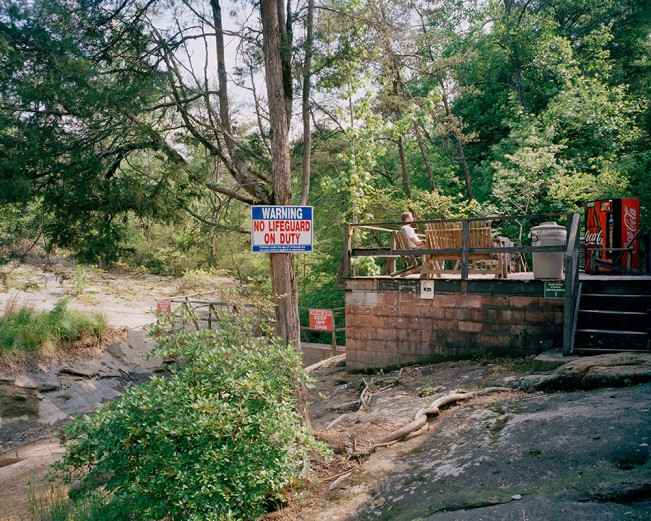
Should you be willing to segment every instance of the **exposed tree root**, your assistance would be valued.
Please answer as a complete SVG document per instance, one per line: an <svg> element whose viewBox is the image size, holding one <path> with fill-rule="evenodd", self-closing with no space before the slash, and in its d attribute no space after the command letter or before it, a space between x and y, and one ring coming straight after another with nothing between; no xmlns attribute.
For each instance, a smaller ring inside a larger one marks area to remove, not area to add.
<svg viewBox="0 0 651 521"><path fill-rule="evenodd" d="M365 386L360 395L360 406L358 410L366 409L370 403L370 396L368 395L369 383L366 379L362 380Z"/></svg>
<svg viewBox="0 0 651 521"><path fill-rule="evenodd" d="M440 408L450 404L469 399L473 397L495 392L513 391L512 389L503 387L492 387L479 391L456 393L452 393L436 399L429 407L421 409L417 412L413 421L406 425L400 428L395 430L379 440L379 445L399 440L407 436L411 438L426 432L428 417L440 414Z"/></svg>
<svg viewBox="0 0 651 521"><path fill-rule="evenodd" d="M351 451L349 448L349 459L363 460L373 454L377 449L390 446L401 440L406 440L414 438L423 434L429 430L428 417L438 415L441 408L447 405L472 398L478 396L496 392L512 392L514 389L503 387L492 387L477 391L453 393L440 397L433 402L428 407L418 410L413 420L406 425L389 433L364 451L357 451L354 443Z"/></svg>
<svg viewBox="0 0 651 521"><path fill-rule="evenodd" d="M496 392L512 392L513 389L505 387L492 387L477 391L460 391L442 396L433 401L430 405L417 411L413 420L406 425L391 432L364 450L359 450L353 436L351 446L347 451L349 460L363 460L380 448L391 446L399 441L411 439L421 435L428 431L430 427L428 423L429 417L439 415L442 408L452 404L478 396ZM362 379L364 386L360 394L360 405L358 412L369 407L373 395L380 393L401 383L402 370L398 377ZM345 359L345 353L321 361L306 368L305 372L310 373L324 367L333 367ZM349 416L349 413L344 413L331 422L324 430L325 431L333 427ZM350 472L345 472L340 476L332 476L337 478L330 488L334 488L349 476ZM378 389L372 392L372 385L382 385Z"/></svg>
<svg viewBox="0 0 651 521"><path fill-rule="evenodd" d="M329 486L328 491L332 490L336 488L352 474L353 470L351 470L341 475Z"/></svg>
<svg viewBox="0 0 651 521"><path fill-rule="evenodd" d="M360 404L359 411L366 409L370 406L370 403L373 396L378 394L399 384L400 384L400 377L388 377L386 378L371 378L369 382L363 378L363 382L365 386L360 395ZM375 391L371 392L371 386L375 385L378 384L386 384Z"/></svg>

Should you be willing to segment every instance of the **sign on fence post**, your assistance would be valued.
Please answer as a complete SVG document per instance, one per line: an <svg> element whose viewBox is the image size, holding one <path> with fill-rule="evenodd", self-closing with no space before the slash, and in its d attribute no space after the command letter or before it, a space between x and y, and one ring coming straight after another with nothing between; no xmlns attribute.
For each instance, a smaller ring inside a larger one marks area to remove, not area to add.
<svg viewBox="0 0 651 521"><path fill-rule="evenodd" d="M332 334L332 356L335 356L337 347L336 340L336 330L334 326L334 314L332 309L309 309L309 329L317 331L330 331Z"/></svg>
<svg viewBox="0 0 651 521"><path fill-rule="evenodd" d="M311 206L251 206L251 222L252 252L273 253L290 253L311 252L313 239L313 210Z"/></svg>
<svg viewBox="0 0 651 521"><path fill-rule="evenodd" d="M310 323L309 327L311 330L322 331L332 331L334 326L333 314L332 310L328 309L309 309L309 317Z"/></svg>
<svg viewBox="0 0 651 521"><path fill-rule="evenodd" d="M158 300L157 301L157 313L160 314L166 314L169 316L171 313L171 301L168 299L160 299Z"/></svg>

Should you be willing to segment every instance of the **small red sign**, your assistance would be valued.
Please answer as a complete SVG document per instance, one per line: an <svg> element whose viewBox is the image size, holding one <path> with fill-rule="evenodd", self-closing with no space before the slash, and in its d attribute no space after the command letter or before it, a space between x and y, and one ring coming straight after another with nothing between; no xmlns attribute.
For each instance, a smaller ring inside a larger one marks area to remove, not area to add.
<svg viewBox="0 0 651 521"><path fill-rule="evenodd" d="M171 313L171 301L168 299L159 299L161 300L157 300L157 310L158 314L165 314L170 315Z"/></svg>
<svg viewBox="0 0 651 521"><path fill-rule="evenodd" d="M309 327L311 330L326 331L332 331L334 322L333 315L333 311L328 309L309 309L309 315L310 323Z"/></svg>

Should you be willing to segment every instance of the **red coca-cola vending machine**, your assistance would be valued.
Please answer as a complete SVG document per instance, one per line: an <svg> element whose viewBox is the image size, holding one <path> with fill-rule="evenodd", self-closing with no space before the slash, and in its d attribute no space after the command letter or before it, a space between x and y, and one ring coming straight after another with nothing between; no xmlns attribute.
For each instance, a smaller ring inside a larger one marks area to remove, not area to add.
<svg viewBox="0 0 651 521"><path fill-rule="evenodd" d="M602 199L585 203L585 271L590 273L590 250L594 248L624 248L633 240L631 245L633 249L630 266L635 269L639 269L639 238L634 239L640 227L639 210L639 198L623 198L621 199ZM618 260L619 252L602 251L598 253L598 258L616 263L622 266L627 266L629 253L624 253ZM600 266L598 272L612 272L610 269Z"/></svg>

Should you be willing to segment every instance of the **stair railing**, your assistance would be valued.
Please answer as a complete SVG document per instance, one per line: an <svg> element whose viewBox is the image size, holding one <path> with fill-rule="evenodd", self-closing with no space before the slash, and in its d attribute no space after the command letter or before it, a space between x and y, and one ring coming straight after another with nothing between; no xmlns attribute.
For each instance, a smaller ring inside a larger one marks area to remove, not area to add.
<svg viewBox="0 0 651 521"><path fill-rule="evenodd" d="M579 229L580 227L580 215L575 213L569 216L566 226L567 232L566 250L564 256L564 294L563 341L563 354L568 355L573 351L573 347L578 311L579 283L579 261L580 239Z"/></svg>

